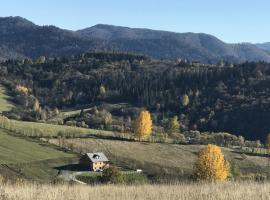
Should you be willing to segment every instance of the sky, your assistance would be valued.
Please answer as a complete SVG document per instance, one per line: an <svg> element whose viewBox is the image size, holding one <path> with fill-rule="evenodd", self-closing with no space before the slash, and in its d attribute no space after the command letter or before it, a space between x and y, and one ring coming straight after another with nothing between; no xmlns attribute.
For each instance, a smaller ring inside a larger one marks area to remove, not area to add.
<svg viewBox="0 0 270 200"><path fill-rule="evenodd" d="M1 0L0 5L0 17L13 16L21 16L39 25L54 25L64 29L77 30L92 26L99 23L140 28L146 28L179 32L191 32L211 34L226 42L232 43L241 42L250 42L255 43L270 42L270 28L269 24L270 16L270 0Z"/></svg>

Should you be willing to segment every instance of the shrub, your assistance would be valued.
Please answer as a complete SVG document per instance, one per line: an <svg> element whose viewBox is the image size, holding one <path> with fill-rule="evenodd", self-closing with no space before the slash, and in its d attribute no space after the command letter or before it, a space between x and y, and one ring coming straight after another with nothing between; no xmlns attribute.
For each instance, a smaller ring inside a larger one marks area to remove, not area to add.
<svg viewBox="0 0 270 200"><path fill-rule="evenodd" d="M124 181L123 177L121 173L118 169L119 168L117 168L113 166L110 167L104 170L103 174L102 175L102 181L106 183L110 183L115 184L123 183Z"/></svg>

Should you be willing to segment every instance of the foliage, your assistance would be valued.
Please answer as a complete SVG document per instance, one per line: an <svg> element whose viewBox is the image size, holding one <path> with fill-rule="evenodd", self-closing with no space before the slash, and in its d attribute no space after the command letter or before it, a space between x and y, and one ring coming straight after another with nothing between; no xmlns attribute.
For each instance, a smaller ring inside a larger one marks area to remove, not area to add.
<svg viewBox="0 0 270 200"><path fill-rule="evenodd" d="M178 118L179 117L175 116L174 117L170 119L169 123L169 127L167 128L169 128L169 132L172 133L176 132L176 133L180 131L180 124L178 120Z"/></svg>
<svg viewBox="0 0 270 200"><path fill-rule="evenodd" d="M40 110L40 105L38 100L36 98L33 105L33 109L35 112L39 112Z"/></svg>
<svg viewBox="0 0 270 200"><path fill-rule="evenodd" d="M45 63L46 59L46 57L44 56L39 56L36 61L36 63L40 64Z"/></svg>
<svg viewBox="0 0 270 200"><path fill-rule="evenodd" d="M106 90L104 85L101 85L99 89L99 93L102 97L103 96L106 94Z"/></svg>
<svg viewBox="0 0 270 200"><path fill-rule="evenodd" d="M0 73L4 85L13 90L18 84L28 88L32 97L13 93L14 99L27 113L21 111L11 111L17 115L25 115L20 119L29 120L37 120L35 114L30 112L34 98L38 98L43 109L50 110L56 107L60 110L68 110L85 108L91 105L99 105L101 101L99 89L101 85L106 86L106 95L102 97L102 103L109 104L126 103L140 108L144 107L151 112L155 124L161 124L163 120L175 115L179 117L182 131L190 129L194 130L220 132L229 132L236 135L241 135L248 140L264 140L270 128L268 121L270 117L269 107L270 103L268 96L268 86L270 79L270 64L260 62L239 64L232 67L228 64L224 66L196 64L189 62L163 61L147 59L135 55L116 53L94 53L90 54L83 54L62 58L49 58L42 64L32 64L11 60L1 63L1 68L6 73ZM122 117L127 117L125 108L121 113ZM133 121L133 116L129 114Z"/></svg>
<svg viewBox="0 0 270 200"><path fill-rule="evenodd" d="M270 132L267 136L266 141L266 147L270 153Z"/></svg>
<svg viewBox="0 0 270 200"><path fill-rule="evenodd" d="M29 89L27 87L20 85L16 85L15 91L18 93L20 93L26 95L29 93Z"/></svg>
<svg viewBox="0 0 270 200"><path fill-rule="evenodd" d="M199 153L198 158L194 165L194 175L197 179L201 180L216 181L222 181L226 180L229 175L230 171L229 163L224 159L224 156L222 152L221 153L221 148L215 145L213 145L209 144L206 148L202 149Z"/></svg>
<svg viewBox="0 0 270 200"><path fill-rule="evenodd" d="M110 166L110 167L105 169L102 174L102 178L103 182L108 183L116 184L123 183L124 181L123 177L120 171L119 170L119 169L114 166Z"/></svg>
<svg viewBox="0 0 270 200"><path fill-rule="evenodd" d="M190 99L189 101L189 96L185 94L185 95L182 96L182 104L184 107L188 106Z"/></svg>
<svg viewBox="0 0 270 200"><path fill-rule="evenodd" d="M152 131L152 122L150 113L147 111L141 111L135 123L135 128L134 128L136 136L140 139L144 139L149 137Z"/></svg>

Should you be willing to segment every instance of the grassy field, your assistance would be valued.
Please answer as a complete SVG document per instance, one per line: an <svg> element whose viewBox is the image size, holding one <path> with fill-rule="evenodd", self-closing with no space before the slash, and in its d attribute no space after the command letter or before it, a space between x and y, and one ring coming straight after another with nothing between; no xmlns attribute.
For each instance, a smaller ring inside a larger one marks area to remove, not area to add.
<svg viewBox="0 0 270 200"><path fill-rule="evenodd" d="M66 139L64 143L68 146L73 146L74 151L91 152L97 152L101 151L105 153L113 163L119 166L122 166L133 169L140 168L149 173L161 173L182 175L184 177L189 176L192 172L192 168L198 152L203 146L199 145L188 145L166 144L157 143L135 142L121 141L100 139L96 139ZM226 157L230 162L232 166L232 171L235 173L241 173L241 175L247 175L259 173L263 174L270 175L269 164L269 158L261 156L251 155L243 155L228 148L223 148L223 151ZM57 139L51 139L50 142L57 145L62 142Z"/></svg>
<svg viewBox="0 0 270 200"><path fill-rule="evenodd" d="M67 153L57 150L55 146L42 143L39 143L21 138L11 136L4 130L0 129L0 174L10 178L16 178L20 177L38 181L44 181L48 182L53 180L57 176L58 170L57 168L66 165L70 164L77 161L77 157L75 154Z"/></svg>
<svg viewBox="0 0 270 200"><path fill-rule="evenodd" d="M48 137L66 136L67 137L79 137L94 136L115 137L116 137L116 133L109 131L82 128L63 125L56 125L43 123L33 122L20 121L8 119L0 116L0 127L27 136Z"/></svg>
<svg viewBox="0 0 270 200"><path fill-rule="evenodd" d="M52 148L44 146L35 142L31 142L24 139L18 138L8 135L5 131L1 130L0 131L0 164L4 164L25 163L35 161L43 160L60 158L67 157L74 157L74 155L72 154L65 153Z"/></svg>
<svg viewBox="0 0 270 200"><path fill-rule="evenodd" d="M8 111L14 107L12 104L11 102L10 104L9 98L6 94L6 91L4 87L0 85L0 112L7 111Z"/></svg>
<svg viewBox="0 0 270 200"><path fill-rule="evenodd" d="M198 184L186 183L171 185L144 185L130 186L120 185L88 186L77 185L73 186L63 185L44 185L20 184L16 186L12 185L0 185L0 198L10 200L8 199L25 200L31 199L46 200L65 200L70 199L83 200L87 199L104 200L156 200L166 200L164 199L173 200L269 200L270 188L270 183L257 183L253 182L245 183L229 182L227 183L220 183Z"/></svg>

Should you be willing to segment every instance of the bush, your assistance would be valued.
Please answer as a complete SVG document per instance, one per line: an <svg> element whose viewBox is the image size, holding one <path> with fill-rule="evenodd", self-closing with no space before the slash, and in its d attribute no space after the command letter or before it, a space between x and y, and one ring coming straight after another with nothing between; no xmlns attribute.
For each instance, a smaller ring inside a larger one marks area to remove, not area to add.
<svg viewBox="0 0 270 200"><path fill-rule="evenodd" d="M140 173L133 172L131 173L123 174L122 177L123 175L123 180L125 184L143 184L148 182L148 180L146 176L144 174Z"/></svg>
<svg viewBox="0 0 270 200"><path fill-rule="evenodd" d="M122 175L118 168L117 168L113 166L110 167L104 170L103 174L102 175L102 181L106 183L110 183L115 184L124 183L124 180Z"/></svg>

